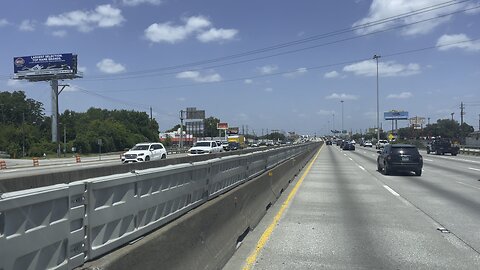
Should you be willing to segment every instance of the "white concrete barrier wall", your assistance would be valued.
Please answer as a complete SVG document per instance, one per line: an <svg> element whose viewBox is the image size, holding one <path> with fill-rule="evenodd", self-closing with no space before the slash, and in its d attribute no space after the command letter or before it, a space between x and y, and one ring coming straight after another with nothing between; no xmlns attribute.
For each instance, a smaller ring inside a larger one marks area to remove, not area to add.
<svg viewBox="0 0 480 270"><path fill-rule="evenodd" d="M282 162L316 146L312 144L273 149L237 156L229 156L200 162L175 165L83 180L71 183L2 194L0 201L0 270L21 269L71 269L111 251L154 230L210 199L215 197L260 174Z"/></svg>
<svg viewBox="0 0 480 270"><path fill-rule="evenodd" d="M84 225L85 216L84 199L85 185L74 184L70 185L63 184L52 186L3 194L0 203L0 269L71 269L84 263L85 236Z"/></svg>

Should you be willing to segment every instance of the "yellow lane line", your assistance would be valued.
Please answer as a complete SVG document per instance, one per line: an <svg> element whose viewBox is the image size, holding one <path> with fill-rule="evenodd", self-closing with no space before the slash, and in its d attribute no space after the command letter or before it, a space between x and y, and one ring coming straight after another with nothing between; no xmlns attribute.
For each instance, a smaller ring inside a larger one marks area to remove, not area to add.
<svg viewBox="0 0 480 270"><path fill-rule="evenodd" d="M292 190L289 194L287 198L282 205L271 223L268 227L264 232L258 242L255 249L246 260L246 263L242 270L250 270L255 262L259 254L262 250L269 239L271 235L283 214L286 209L297 192L300 186L305 178L309 172L313 164L316 160L318 156L323 148L323 144L307 167L305 171Z"/></svg>

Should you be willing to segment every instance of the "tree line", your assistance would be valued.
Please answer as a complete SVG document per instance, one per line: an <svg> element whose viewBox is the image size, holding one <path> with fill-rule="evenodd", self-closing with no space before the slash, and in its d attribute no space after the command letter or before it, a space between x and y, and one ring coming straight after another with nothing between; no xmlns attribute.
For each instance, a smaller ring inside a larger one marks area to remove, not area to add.
<svg viewBox="0 0 480 270"><path fill-rule="evenodd" d="M151 141L159 141L158 132L159 126L155 119L150 119L147 113L130 110L107 110L92 107L85 112L78 112L67 110L60 114L58 120L58 134L62 152L64 148L63 141L67 142L65 147L69 153L73 150L78 153L90 153L122 151L140 142ZM14 158L25 156L40 156L44 153L56 153L58 146L52 139L51 126L52 120L50 116L46 116L44 108L42 103L26 97L24 91L16 91L12 92L0 92L0 119L1 123L0 134L0 151L4 151ZM98 144L101 139L101 150Z"/></svg>

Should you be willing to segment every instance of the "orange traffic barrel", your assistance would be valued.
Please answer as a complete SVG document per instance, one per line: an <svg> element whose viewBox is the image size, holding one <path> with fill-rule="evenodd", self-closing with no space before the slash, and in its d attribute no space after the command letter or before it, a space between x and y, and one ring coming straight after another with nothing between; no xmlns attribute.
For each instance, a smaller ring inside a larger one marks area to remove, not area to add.
<svg viewBox="0 0 480 270"><path fill-rule="evenodd" d="M76 155L76 163L80 163L81 162L81 158L80 155Z"/></svg>
<svg viewBox="0 0 480 270"><path fill-rule="evenodd" d="M33 160L33 166L35 167L39 166L39 161L38 157L35 157L31 160Z"/></svg>
<svg viewBox="0 0 480 270"><path fill-rule="evenodd" d="M5 161L4 160L0 160L0 169L7 169L7 166Z"/></svg>

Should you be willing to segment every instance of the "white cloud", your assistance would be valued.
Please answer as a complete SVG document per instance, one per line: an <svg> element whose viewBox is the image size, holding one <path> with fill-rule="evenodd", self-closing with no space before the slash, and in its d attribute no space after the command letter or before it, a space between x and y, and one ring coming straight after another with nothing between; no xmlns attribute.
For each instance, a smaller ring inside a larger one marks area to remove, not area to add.
<svg viewBox="0 0 480 270"><path fill-rule="evenodd" d="M278 66L274 65L265 65L265 66L258 68L259 72L262 74L270 74L276 71L277 69L278 71Z"/></svg>
<svg viewBox="0 0 480 270"><path fill-rule="evenodd" d="M7 86L16 86L20 85L20 80L18 80L8 79L7 84Z"/></svg>
<svg viewBox="0 0 480 270"><path fill-rule="evenodd" d="M125 20L121 13L120 9L113 7L109 4L97 6L94 11L85 11L77 10L65 13L55 16L49 16L45 23L47 26L58 27L76 27L80 31L84 32L88 32L92 30L97 27L102 28L108 28L121 25L121 23Z"/></svg>
<svg viewBox="0 0 480 270"><path fill-rule="evenodd" d="M303 67L302 68L298 68L296 71L284 74L283 76L285 77L292 78L297 77L304 74L308 72L308 69Z"/></svg>
<svg viewBox="0 0 480 270"><path fill-rule="evenodd" d="M83 73L86 73L87 72L87 68L82 66L79 66L77 67L78 71L79 71Z"/></svg>
<svg viewBox="0 0 480 270"><path fill-rule="evenodd" d="M253 80L249 79L245 79L244 82L246 84L252 84L253 82Z"/></svg>
<svg viewBox="0 0 480 270"><path fill-rule="evenodd" d="M318 115L325 116L330 116L335 113L334 111L322 110L322 109L316 112Z"/></svg>
<svg viewBox="0 0 480 270"><path fill-rule="evenodd" d="M267 87L269 88L265 88L264 91L269 92L273 92L273 88Z"/></svg>
<svg viewBox="0 0 480 270"><path fill-rule="evenodd" d="M207 74L203 75L199 73L201 72L195 71L183 71L185 72L178 73L175 78L182 79L189 79L194 81L197 82L205 83L210 82L217 82L222 80L221 76L217 73Z"/></svg>
<svg viewBox="0 0 480 270"><path fill-rule="evenodd" d="M136 6L141 4L145 4L158 5L162 4L162 0L122 0L122 3L127 6Z"/></svg>
<svg viewBox="0 0 480 270"><path fill-rule="evenodd" d="M325 97L325 99L332 99L349 100L355 100L359 98L357 96L343 93L341 94L333 93L330 95Z"/></svg>
<svg viewBox="0 0 480 270"><path fill-rule="evenodd" d="M421 9L440 4L446 1L440 0L419 0L415 1L407 0L397 0L393 1L377 0L373 0L370 7L368 15L353 24L354 27L370 23L376 21ZM417 15L405 17L401 19L378 24L373 26L356 30L357 34L364 34L406 24L410 24L415 22L437 17L440 15L467 8L468 3L458 3L460 4L449 5L442 8L435 9ZM412 35L425 34L430 32L438 26L447 22L451 19L451 15L445 17L416 24L403 28L402 33L404 35Z"/></svg>
<svg viewBox="0 0 480 270"><path fill-rule="evenodd" d="M408 76L418 74L421 72L420 65L415 63L411 63L406 65L398 64L393 61L389 61L387 62L378 62L378 68L379 76L387 77L402 76ZM371 60L366 60L361 62L345 66L342 71L348 72L352 72L356 75L361 76L376 76L377 72L376 65L375 61Z"/></svg>
<svg viewBox="0 0 480 270"><path fill-rule="evenodd" d="M59 30L57 31L53 31L52 34L53 36L60 37L65 37L67 35L67 31L63 30Z"/></svg>
<svg viewBox="0 0 480 270"><path fill-rule="evenodd" d="M4 19L0 19L0 27L2 27L8 25L9 23L6 19L2 18Z"/></svg>
<svg viewBox="0 0 480 270"><path fill-rule="evenodd" d="M149 40L156 43L165 42L172 44L183 40L192 34L208 27L212 24L206 17L202 16L193 16L191 17L182 19L185 24L183 25L174 25L170 22L162 23L157 23L151 24L148 28L144 30L145 37Z"/></svg>
<svg viewBox="0 0 480 270"><path fill-rule="evenodd" d="M238 30L234 29L220 29L212 28L207 31L201 33L197 35L197 39L205 43L215 41L231 40L232 39L238 34Z"/></svg>
<svg viewBox="0 0 480 270"><path fill-rule="evenodd" d="M324 74L325 79L326 78L335 78L339 76L340 74L336 71L331 71Z"/></svg>
<svg viewBox="0 0 480 270"><path fill-rule="evenodd" d="M96 65L99 70L104 73L113 74L124 72L126 70L125 66L119 63L117 63L113 60L108 58L104 58L106 59L102 59L99 63L98 61L97 65Z"/></svg>
<svg viewBox="0 0 480 270"><path fill-rule="evenodd" d="M387 99L407 99L412 97L414 95L410 92L402 92L398 94L391 94L387 96Z"/></svg>
<svg viewBox="0 0 480 270"><path fill-rule="evenodd" d="M28 31L30 32L35 30L35 21L26 19L21 22L19 26L19 30L24 31Z"/></svg>
<svg viewBox="0 0 480 270"><path fill-rule="evenodd" d="M444 51L451 49L457 48L459 49L463 49L467 51L479 51L480 49L480 41L478 40L474 41L470 41L470 38L466 35L462 33L461 34L447 35L446 34L441 36L438 40L436 45L439 46L449 44L453 45L451 45L443 46L438 48L439 50ZM451 44L455 42L457 44Z"/></svg>

